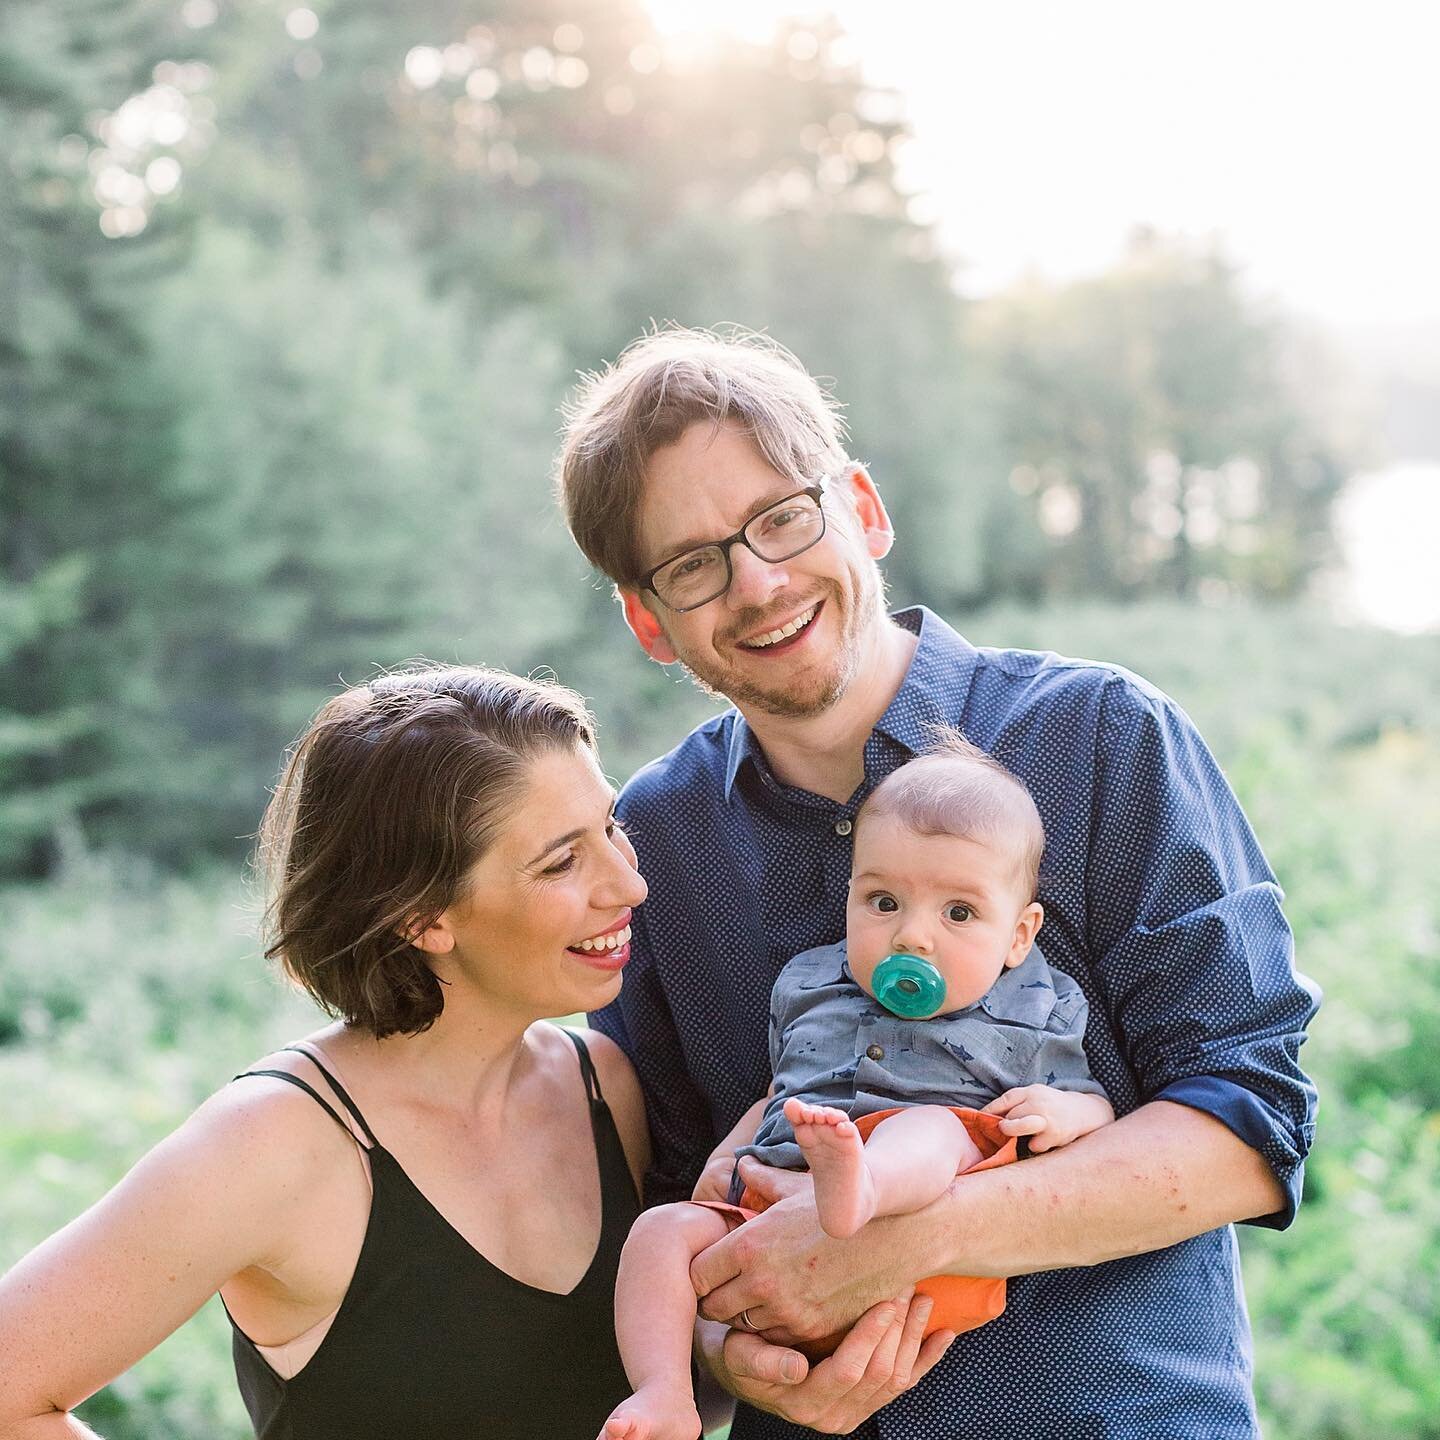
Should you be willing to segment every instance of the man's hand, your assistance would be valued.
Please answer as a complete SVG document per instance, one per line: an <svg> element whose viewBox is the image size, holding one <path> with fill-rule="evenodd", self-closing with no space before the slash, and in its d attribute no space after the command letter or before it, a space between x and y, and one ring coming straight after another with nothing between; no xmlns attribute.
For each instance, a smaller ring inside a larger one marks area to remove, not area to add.
<svg viewBox="0 0 1440 1440"><path fill-rule="evenodd" d="M752 1189L773 1201L772 1207L700 1253L690 1265L702 1317L732 1323L745 1311L753 1327L772 1341L815 1340L849 1328L860 1314L910 1287L930 1271L917 1271L915 1248L900 1243L899 1228L891 1219L875 1220L847 1240L834 1240L822 1231L814 1206L812 1181L808 1174L778 1170L746 1156L741 1162L741 1176Z"/></svg>
<svg viewBox="0 0 1440 1440"><path fill-rule="evenodd" d="M1009 1089L985 1106L983 1112L1003 1117L999 1128L1008 1136L1029 1136L1029 1151L1039 1153L1061 1147L1113 1120L1115 1112L1103 1096L1090 1093L1065 1091L1041 1084L1031 1084Z"/></svg>
<svg viewBox="0 0 1440 1440"><path fill-rule="evenodd" d="M944 1330L922 1339L933 1302L909 1292L871 1308L860 1319L833 1354L810 1367L798 1352L770 1344L754 1333L706 1325L702 1345L706 1359L720 1384L742 1401L822 1433L847 1434L918 1381L939 1361L955 1335Z"/></svg>

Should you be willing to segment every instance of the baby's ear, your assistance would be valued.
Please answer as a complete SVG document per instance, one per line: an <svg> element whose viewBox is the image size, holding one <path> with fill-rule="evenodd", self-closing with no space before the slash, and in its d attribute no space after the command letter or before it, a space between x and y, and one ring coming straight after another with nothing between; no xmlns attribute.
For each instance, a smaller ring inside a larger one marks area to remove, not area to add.
<svg viewBox="0 0 1440 1440"><path fill-rule="evenodd" d="M1032 947L1043 922L1044 915L1043 908L1038 901L1032 901L1022 911L1016 923L1015 934L1010 951L1005 961L1006 968L1012 968L1022 963Z"/></svg>

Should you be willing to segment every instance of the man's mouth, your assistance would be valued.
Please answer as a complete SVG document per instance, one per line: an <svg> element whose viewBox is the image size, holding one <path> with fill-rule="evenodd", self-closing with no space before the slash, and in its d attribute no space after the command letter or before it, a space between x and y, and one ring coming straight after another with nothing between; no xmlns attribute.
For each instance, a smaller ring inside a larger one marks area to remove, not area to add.
<svg viewBox="0 0 1440 1440"><path fill-rule="evenodd" d="M774 651L781 648L786 648L807 631L823 606L823 602L817 602L781 626L739 642L740 647L752 651Z"/></svg>

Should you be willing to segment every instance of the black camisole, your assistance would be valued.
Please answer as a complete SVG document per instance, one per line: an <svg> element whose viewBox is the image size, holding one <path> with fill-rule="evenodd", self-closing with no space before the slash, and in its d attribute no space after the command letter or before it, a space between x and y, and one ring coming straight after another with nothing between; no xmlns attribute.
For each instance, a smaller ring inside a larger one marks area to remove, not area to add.
<svg viewBox="0 0 1440 1440"><path fill-rule="evenodd" d="M611 1410L630 1393L614 1338L613 1292L621 1248L639 1208L631 1174L586 1046L580 1037L566 1030L575 1045L587 1094L601 1191L602 1219L599 1241L589 1268L573 1290L563 1295L528 1286L488 1262L441 1216L379 1142L345 1090L308 1050L299 1050L320 1071L366 1137L373 1191L368 1224L349 1289L319 1349L292 1379L281 1379L234 1322L233 1353L239 1386L259 1440L487 1440L494 1437L594 1440ZM244 1074L276 1077L305 1091L352 1135L335 1109L304 1080L283 1070L254 1070Z"/></svg>

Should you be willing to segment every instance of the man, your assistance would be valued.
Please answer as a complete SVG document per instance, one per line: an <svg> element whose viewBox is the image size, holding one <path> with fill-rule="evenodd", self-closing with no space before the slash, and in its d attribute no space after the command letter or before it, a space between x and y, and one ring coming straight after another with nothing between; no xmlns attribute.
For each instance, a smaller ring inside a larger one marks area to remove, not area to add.
<svg viewBox="0 0 1440 1440"><path fill-rule="evenodd" d="M932 722L955 726L1026 781L1046 825L1044 954L1084 987L1090 1007L1086 1054L1121 1118L1064 1150L957 1180L929 1210L872 1222L849 1241L823 1236L804 1179L747 1168L746 1179L785 1199L699 1257L692 1271L706 1317L740 1327L702 1347L717 1376L742 1402L734 1440L801 1434L784 1416L814 1417L821 1368L806 1376L782 1341L827 1335L928 1274L1010 1275L1008 1308L998 1320L959 1337L932 1373L855 1432L879 1437L1254 1436L1249 1343L1232 1221L1291 1222L1316 1099L1295 1058L1317 997L1295 973L1277 885L1227 784L1185 715L1154 688L1116 668L1026 652L978 650L923 608L886 615L878 566L893 540L882 498L865 468L846 456L834 406L788 352L757 337L670 331L645 337L582 388L568 415L558 480L572 534L591 561L615 582L629 627L652 660L682 663L698 682L734 703L627 784L620 805L649 885L620 999L593 1019L631 1055L648 1097L655 1152L648 1202L686 1197L710 1147L767 1088L767 1004L773 979L792 954L842 937L852 816L875 784L925 745Z"/></svg>

